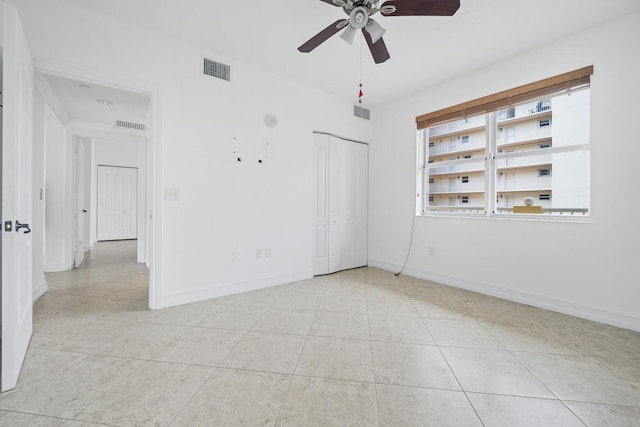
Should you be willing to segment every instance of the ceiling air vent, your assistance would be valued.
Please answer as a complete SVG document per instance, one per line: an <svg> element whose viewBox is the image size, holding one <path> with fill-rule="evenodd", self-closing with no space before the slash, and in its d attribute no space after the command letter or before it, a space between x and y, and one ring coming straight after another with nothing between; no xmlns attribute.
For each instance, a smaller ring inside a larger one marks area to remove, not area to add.
<svg viewBox="0 0 640 427"><path fill-rule="evenodd" d="M204 57L203 64L203 73L206 75L221 79L223 80L230 81L230 66L225 64L220 63Z"/></svg>
<svg viewBox="0 0 640 427"><path fill-rule="evenodd" d="M116 125L115 125L117 128L134 130L139 131L145 131L146 129L146 125L144 124L137 123L119 120L116 120Z"/></svg>
<svg viewBox="0 0 640 427"><path fill-rule="evenodd" d="M370 110L367 109L363 107L356 105L354 105L354 116L358 117L363 119L370 120Z"/></svg>

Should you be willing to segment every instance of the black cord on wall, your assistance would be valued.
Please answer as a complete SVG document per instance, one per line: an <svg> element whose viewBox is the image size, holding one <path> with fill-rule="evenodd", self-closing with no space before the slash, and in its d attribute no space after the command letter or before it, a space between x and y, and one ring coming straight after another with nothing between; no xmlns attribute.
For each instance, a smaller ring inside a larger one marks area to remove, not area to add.
<svg viewBox="0 0 640 427"><path fill-rule="evenodd" d="M415 219L417 215L416 216L415 209L415 205L414 207L414 211L413 211L411 227L409 244L406 257L403 265L401 270L393 275L397 277L403 273L405 269L411 252L413 240L414 231Z"/></svg>

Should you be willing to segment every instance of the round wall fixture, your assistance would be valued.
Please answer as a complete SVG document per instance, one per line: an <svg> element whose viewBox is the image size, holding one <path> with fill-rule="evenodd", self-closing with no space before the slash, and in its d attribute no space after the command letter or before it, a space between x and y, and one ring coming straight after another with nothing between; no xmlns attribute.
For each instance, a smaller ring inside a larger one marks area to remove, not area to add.
<svg viewBox="0 0 640 427"><path fill-rule="evenodd" d="M270 113L265 116L265 122L268 127L273 128L277 127L279 122L279 121L276 115Z"/></svg>

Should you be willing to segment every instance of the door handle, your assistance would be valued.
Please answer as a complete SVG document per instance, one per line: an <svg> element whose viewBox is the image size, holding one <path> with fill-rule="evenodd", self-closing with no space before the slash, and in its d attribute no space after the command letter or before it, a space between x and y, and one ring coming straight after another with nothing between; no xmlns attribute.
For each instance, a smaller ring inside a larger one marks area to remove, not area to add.
<svg viewBox="0 0 640 427"><path fill-rule="evenodd" d="M26 228L26 229L23 233L23 234L27 234L31 232L31 230L29 224L23 224L16 220L15 229L16 233L17 232L21 229Z"/></svg>
<svg viewBox="0 0 640 427"><path fill-rule="evenodd" d="M86 209L82 209L82 213L87 213L87 210Z"/></svg>

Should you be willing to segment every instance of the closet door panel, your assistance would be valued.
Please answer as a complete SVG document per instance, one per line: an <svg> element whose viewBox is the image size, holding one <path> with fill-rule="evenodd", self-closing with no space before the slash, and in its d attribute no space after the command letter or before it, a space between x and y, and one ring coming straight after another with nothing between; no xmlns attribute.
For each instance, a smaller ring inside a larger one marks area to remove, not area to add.
<svg viewBox="0 0 640 427"><path fill-rule="evenodd" d="M329 274L329 202L328 198L329 172L329 137L326 135L314 134L314 141L313 168L313 237L313 262L312 267L314 275Z"/></svg>
<svg viewBox="0 0 640 427"><path fill-rule="evenodd" d="M331 136L314 134L313 175L313 208L314 212L313 237L313 275L325 274L367 265L368 259L367 245L368 221L368 145Z"/></svg>
<svg viewBox="0 0 640 427"><path fill-rule="evenodd" d="M329 167L329 218L330 222L329 227L329 273L335 272L342 269L341 254L341 235L342 237L340 210L340 195L341 165L342 148L337 139L333 137L329 137L330 144L329 147L330 156Z"/></svg>
<svg viewBox="0 0 640 427"><path fill-rule="evenodd" d="M368 167L368 146L364 144L356 144L355 167L355 223L355 267L360 267L368 264Z"/></svg>

